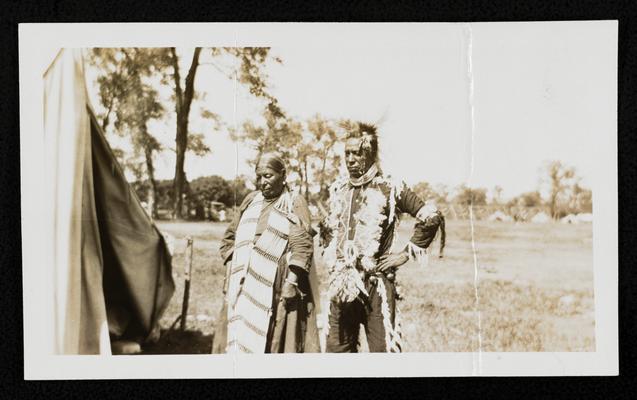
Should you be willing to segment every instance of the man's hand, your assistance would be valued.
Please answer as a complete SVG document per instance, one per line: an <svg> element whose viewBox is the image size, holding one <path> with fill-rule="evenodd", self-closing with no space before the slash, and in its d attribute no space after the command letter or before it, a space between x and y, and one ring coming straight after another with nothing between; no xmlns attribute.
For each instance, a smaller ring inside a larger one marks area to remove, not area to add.
<svg viewBox="0 0 637 400"><path fill-rule="evenodd" d="M393 268L397 268L401 266L406 263L409 259L409 255L404 251L399 253L393 254L387 254L381 257L377 266L376 269L377 272L385 272Z"/></svg>

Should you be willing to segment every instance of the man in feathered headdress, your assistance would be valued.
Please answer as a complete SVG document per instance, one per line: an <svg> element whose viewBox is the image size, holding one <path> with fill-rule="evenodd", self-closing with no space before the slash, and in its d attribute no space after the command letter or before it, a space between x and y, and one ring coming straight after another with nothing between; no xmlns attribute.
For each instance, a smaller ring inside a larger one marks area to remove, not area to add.
<svg viewBox="0 0 637 400"><path fill-rule="evenodd" d="M426 250L433 240L440 224L440 218L435 207L427 205L406 186L404 182L395 183L390 177L383 175L378 164L378 141L376 127L362 123L358 123L348 131L345 146L345 160L349 175L336 181L330 188L329 215L320 225L323 243L327 243L324 256L329 269L329 291L330 301L326 345L326 352L357 352L360 324L364 326L370 352L401 352L401 338L395 279L396 269L411 259L422 264L426 263ZM417 219L413 236L405 247L396 252L392 249L399 217L403 213L408 213Z"/></svg>

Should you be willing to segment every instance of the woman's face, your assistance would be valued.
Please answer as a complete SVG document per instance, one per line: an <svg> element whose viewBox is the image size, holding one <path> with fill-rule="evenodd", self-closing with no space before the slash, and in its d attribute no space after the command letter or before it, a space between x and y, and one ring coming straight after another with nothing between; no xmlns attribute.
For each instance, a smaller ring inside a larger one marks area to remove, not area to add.
<svg viewBox="0 0 637 400"><path fill-rule="evenodd" d="M257 166L256 173L256 183L258 188L266 199L270 199L278 197L283 192L285 177L284 173L275 170L265 163L261 163Z"/></svg>

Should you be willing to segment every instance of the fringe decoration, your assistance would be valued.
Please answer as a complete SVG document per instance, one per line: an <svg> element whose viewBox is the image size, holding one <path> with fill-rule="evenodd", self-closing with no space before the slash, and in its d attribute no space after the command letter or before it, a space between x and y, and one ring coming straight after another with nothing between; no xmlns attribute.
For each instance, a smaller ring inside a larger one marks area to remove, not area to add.
<svg viewBox="0 0 637 400"><path fill-rule="evenodd" d="M383 317L383 323L385 335L386 347L386 352L391 352L392 344L392 336L393 328L391 322L391 316L388 303L387 296L387 290L385 285L382 279L378 279L376 289L378 293L381 298L381 313Z"/></svg>
<svg viewBox="0 0 637 400"><path fill-rule="evenodd" d="M370 271L376 268L376 261L374 257L380 245L379 241L382 234L381 224L386 218L383 212L387 200L380 190L372 188L367 188L361 194L363 201L361 207L353 217L356 221L356 231L353 241L346 240L349 224L343 221L344 216L349 218L349 207L346 200L351 201L350 190L333 191L330 201L331 211L330 220L331 228L335 233L325 252L325 261L330 266L329 275L329 287L328 292L331 299L336 299L342 302L352 302L361 292L367 295L362 278L356 268L356 261L360 256L361 264L365 270Z"/></svg>
<svg viewBox="0 0 637 400"><path fill-rule="evenodd" d="M331 299L347 302L354 300L360 291L366 294L360 273L356 269L356 259L359 258L361 265L365 271L371 271L375 269L377 264L375 256L378 251L382 234L382 224L387 219L389 224L394 224L394 234L391 240L393 249L397 238L396 230L400 221L397 203L405 186L405 182L396 182L390 177L385 177L378 173L371 181L371 185L362 191L361 196L362 204L358 211L352 216L356 223L356 231L353 241L347 240L347 236L349 224L352 190L348 188L348 180L342 177L330 187L330 213L327 219L327 224L333 233L332 239L324 251L324 259L329 268L329 284L328 293ZM426 258L418 248L413 248L411 254L412 259L416 259L420 262ZM377 186L390 186L389 200ZM385 215L385 209L389 203L389 216Z"/></svg>
<svg viewBox="0 0 637 400"><path fill-rule="evenodd" d="M355 300L360 292L368 296L364 283L359 272L351 265L346 264L343 260L338 260L330 267L329 274L329 280L328 295L330 299L335 299L341 302L351 302Z"/></svg>
<svg viewBox="0 0 637 400"><path fill-rule="evenodd" d="M391 189L390 200L390 222L396 219L396 202L397 186L378 174L372 180L372 187L365 188L361 194L361 208L351 217L355 219L356 229L353 241L347 240L347 236L349 224L352 190L347 188L347 180L342 179L331 186L330 191L330 214L327 220L328 225L334 234L324 253L325 261L330 267L330 285L328 291L330 298L346 302L353 301L360 291L367 294L360 274L356 269L356 262L358 258L364 270L371 271L376 268L376 261L375 256L378 251L382 234L382 224L387 218L384 212L387 205L388 199L377 186L381 184L390 185Z"/></svg>
<svg viewBox="0 0 637 400"><path fill-rule="evenodd" d="M420 266L425 267L428 265L428 256L427 249L416 246L413 242L409 241L406 247L410 260L417 262Z"/></svg>
<svg viewBox="0 0 637 400"><path fill-rule="evenodd" d="M323 339L322 343L323 347L323 352L326 352L327 340L330 330L330 325L329 320L331 312L331 303L328 298L326 303L326 307L324 307L325 310L323 314L322 320L321 335Z"/></svg>
<svg viewBox="0 0 637 400"><path fill-rule="evenodd" d="M377 175L372 182L378 186L383 185L390 187L389 206L389 214L388 219L389 223L399 220L399 213L396 212L396 203L400 198L404 188L406 188L406 184L401 181L397 181L390 176Z"/></svg>
<svg viewBox="0 0 637 400"><path fill-rule="evenodd" d="M391 346L391 352L398 353L402 352L402 322L400 310L396 304L395 311L394 330L392 331Z"/></svg>
<svg viewBox="0 0 637 400"><path fill-rule="evenodd" d="M389 213L388 220L390 224L393 222L396 217L396 189L392 184L391 186L389 200Z"/></svg>
<svg viewBox="0 0 637 400"><path fill-rule="evenodd" d="M346 203L346 196L347 192L345 189L346 182L342 177L332 185L329 190L329 209L330 211L326 221L327 226L332 232L332 237L330 242L324 251L324 258L327 264L332 267L336 261L337 257L337 244L340 239L338 236L344 224L342 220L343 213Z"/></svg>
<svg viewBox="0 0 637 400"><path fill-rule="evenodd" d="M378 250L380 245L379 241L382 234L382 224L386 217L383 212L388 200L380 190L372 188L368 188L361 194L364 196L363 203L358 211L354 216L357 222L354 239L355 245L361 258L361 264L366 271L373 271L376 267L376 261L374 257Z"/></svg>

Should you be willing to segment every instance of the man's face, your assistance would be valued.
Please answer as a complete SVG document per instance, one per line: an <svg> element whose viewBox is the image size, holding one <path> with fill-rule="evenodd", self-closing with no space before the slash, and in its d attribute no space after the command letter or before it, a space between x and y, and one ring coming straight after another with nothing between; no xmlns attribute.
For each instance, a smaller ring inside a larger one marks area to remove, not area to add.
<svg viewBox="0 0 637 400"><path fill-rule="evenodd" d="M345 149L345 156L346 166L351 178L358 178L366 172L370 165L368 154L362 148L360 138L350 138L346 140Z"/></svg>

